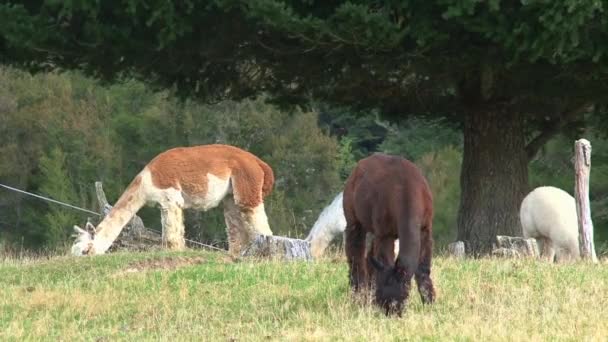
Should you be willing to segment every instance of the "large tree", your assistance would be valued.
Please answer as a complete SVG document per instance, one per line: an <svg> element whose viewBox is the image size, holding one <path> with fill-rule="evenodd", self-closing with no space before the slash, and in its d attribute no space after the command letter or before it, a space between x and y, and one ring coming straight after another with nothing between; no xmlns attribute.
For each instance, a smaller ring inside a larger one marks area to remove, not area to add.
<svg viewBox="0 0 608 342"><path fill-rule="evenodd" d="M237 98L265 92L287 103L301 103L312 99L360 108L375 108L387 115L427 114L450 117L461 123L464 134L464 153L461 177L462 192L458 223L458 238L466 241L472 252L486 252L496 234L518 235L520 231L517 212L521 199L528 189L527 166L543 143L567 124L599 105L608 87L608 28L608 1L546 0L502 1L498 0L340 1L210 0L34 1L2 1L0 7L0 61L37 70L60 67L81 69L100 78L111 80L128 72L160 86L175 86L181 93L207 100L229 97Z"/></svg>

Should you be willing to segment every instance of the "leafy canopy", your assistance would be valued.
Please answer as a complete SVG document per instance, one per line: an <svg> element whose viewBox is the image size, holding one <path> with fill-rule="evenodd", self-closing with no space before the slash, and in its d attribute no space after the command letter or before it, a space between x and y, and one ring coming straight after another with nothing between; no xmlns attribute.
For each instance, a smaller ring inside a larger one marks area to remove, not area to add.
<svg viewBox="0 0 608 342"><path fill-rule="evenodd" d="M594 98L606 90L608 19L605 13L608 2L567 0L559 1L533 0L511 1L490 0L382 1L315 1L233 0L145 1L141 0L103 1L74 0L70 1L1 1L0 6L0 54L2 62L23 65L34 69L56 67L81 68L106 80L130 72L162 86L175 86L184 93L207 99L247 96L259 91L271 92L291 102L313 98L365 107L380 107L384 112L429 111L446 115L459 109L463 103L482 100L514 101L529 108L551 112Z"/></svg>

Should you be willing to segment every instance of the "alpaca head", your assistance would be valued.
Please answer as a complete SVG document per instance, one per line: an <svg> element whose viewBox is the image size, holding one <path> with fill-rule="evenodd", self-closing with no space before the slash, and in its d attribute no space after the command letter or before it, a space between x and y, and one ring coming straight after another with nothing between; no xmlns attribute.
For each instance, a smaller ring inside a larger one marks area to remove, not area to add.
<svg viewBox="0 0 608 342"><path fill-rule="evenodd" d="M78 256L89 255L95 254L94 241L95 227L91 223L87 222L85 229L83 229L75 225L74 229L77 235L74 243L71 249L72 255Z"/></svg>
<svg viewBox="0 0 608 342"><path fill-rule="evenodd" d="M376 279L375 303L382 308L386 315L396 314L401 317L407 295L406 273L404 269L398 265L398 262L395 262L395 266L390 267L383 264L383 263L372 256L370 256L369 261L376 271L375 277Z"/></svg>

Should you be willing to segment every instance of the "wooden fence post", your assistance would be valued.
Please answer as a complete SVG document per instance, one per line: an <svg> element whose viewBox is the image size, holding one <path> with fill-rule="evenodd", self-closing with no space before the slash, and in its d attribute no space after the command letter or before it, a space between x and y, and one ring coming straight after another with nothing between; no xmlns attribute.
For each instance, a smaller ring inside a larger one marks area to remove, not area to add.
<svg viewBox="0 0 608 342"><path fill-rule="evenodd" d="M591 145L589 141L585 139L580 139L575 142L574 150L575 149L574 163L575 173L575 190L574 188L578 223L580 251L582 259L590 259L594 262L597 262L597 257L595 251L593 237L593 225L591 215L589 196L589 181L591 162L590 158L591 152Z"/></svg>
<svg viewBox="0 0 608 342"><path fill-rule="evenodd" d="M465 256L465 246L464 242L460 241L455 241L457 242L450 243L448 246L448 252L450 256L457 258L464 258Z"/></svg>

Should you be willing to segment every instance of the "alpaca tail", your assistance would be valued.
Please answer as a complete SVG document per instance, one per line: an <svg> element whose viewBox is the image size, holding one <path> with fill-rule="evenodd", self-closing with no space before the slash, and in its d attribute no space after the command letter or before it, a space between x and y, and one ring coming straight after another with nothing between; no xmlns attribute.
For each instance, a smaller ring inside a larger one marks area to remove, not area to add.
<svg viewBox="0 0 608 342"><path fill-rule="evenodd" d="M142 175L140 172L133 180L123 193L107 215L98 226L96 234L94 238L96 253L104 253L112 244L126 225L137 212L146 202L144 193L142 190Z"/></svg>
<svg viewBox="0 0 608 342"><path fill-rule="evenodd" d="M273 188L274 182L274 174L272 169L268 164L261 160L262 159L257 158L258 165L261 167L264 173L264 177L262 189L262 193L263 197L265 197L271 193Z"/></svg>

